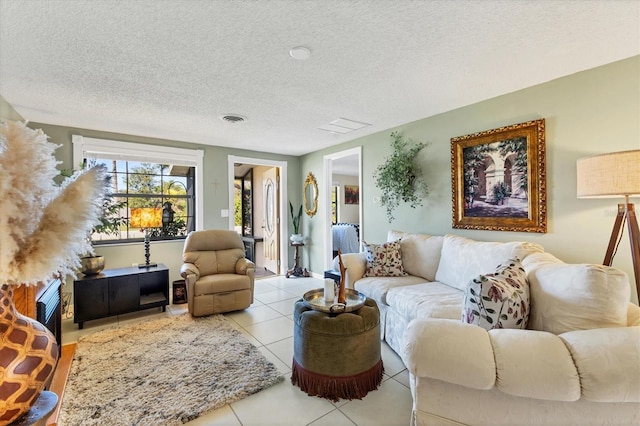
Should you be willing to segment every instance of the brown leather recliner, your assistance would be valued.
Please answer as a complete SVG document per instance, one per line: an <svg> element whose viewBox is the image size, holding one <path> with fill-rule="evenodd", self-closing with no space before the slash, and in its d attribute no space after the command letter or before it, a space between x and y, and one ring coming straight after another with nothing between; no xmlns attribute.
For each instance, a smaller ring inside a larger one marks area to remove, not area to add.
<svg viewBox="0 0 640 426"><path fill-rule="evenodd" d="M230 230L204 230L190 232L185 241L183 252L183 264L180 272L186 283L187 290L188 310L194 316L202 316L245 309L253 303L255 263L245 258L244 244L237 232Z"/></svg>

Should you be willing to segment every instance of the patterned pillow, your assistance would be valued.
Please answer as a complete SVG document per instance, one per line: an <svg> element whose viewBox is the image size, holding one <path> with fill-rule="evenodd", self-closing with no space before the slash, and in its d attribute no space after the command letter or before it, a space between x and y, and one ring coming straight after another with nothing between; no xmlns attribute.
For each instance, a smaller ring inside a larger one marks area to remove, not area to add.
<svg viewBox="0 0 640 426"><path fill-rule="evenodd" d="M514 258L508 260L497 267L495 272L484 275L480 275L469 282L465 290L462 317L463 322L477 325L488 330L496 328L513 328L526 329L529 313L529 285L525 271L519 259Z"/></svg>
<svg viewBox="0 0 640 426"><path fill-rule="evenodd" d="M403 276L407 275L404 271L401 254L400 245L400 240L395 241L382 244L369 244L363 241L364 250L367 261L367 270L364 276L368 277L377 276Z"/></svg>

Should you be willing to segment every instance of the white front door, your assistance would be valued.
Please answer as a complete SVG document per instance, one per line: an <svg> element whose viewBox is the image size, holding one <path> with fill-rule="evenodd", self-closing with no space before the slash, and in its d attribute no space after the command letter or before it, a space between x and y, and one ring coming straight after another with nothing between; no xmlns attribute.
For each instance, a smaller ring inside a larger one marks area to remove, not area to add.
<svg viewBox="0 0 640 426"><path fill-rule="evenodd" d="M277 167L273 167L262 174L264 204L263 202L264 213L264 246L265 268L277 274L280 274L279 250L280 246L279 229L280 224L279 207L279 175Z"/></svg>

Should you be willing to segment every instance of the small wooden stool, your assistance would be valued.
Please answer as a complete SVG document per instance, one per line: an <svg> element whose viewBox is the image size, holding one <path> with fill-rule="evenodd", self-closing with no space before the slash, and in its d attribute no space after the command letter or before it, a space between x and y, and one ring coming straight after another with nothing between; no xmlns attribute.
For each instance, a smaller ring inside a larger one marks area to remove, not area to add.
<svg viewBox="0 0 640 426"><path fill-rule="evenodd" d="M341 399L362 399L369 391L377 389L382 379L384 369L381 357L379 310L374 299L367 298L363 307L351 313L329 314L308 308L302 299L296 301L294 309L294 351L291 381L310 396L317 396L335 401Z"/></svg>

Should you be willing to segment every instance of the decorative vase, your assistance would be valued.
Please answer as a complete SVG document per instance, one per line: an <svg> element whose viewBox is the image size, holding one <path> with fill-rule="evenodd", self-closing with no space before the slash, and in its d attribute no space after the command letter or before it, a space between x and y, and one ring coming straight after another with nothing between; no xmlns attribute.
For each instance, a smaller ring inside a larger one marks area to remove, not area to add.
<svg viewBox="0 0 640 426"><path fill-rule="evenodd" d="M19 313L15 308L13 294L13 286L2 284L0 288L0 424L9 424L18 419L29 411L53 376L59 353L58 345L54 337L44 325Z"/></svg>
<svg viewBox="0 0 640 426"><path fill-rule="evenodd" d="M81 258L81 273L85 275L95 275L100 273L105 267L105 263L104 256L89 256Z"/></svg>
<svg viewBox="0 0 640 426"><path fill-rule="evenodd" d="M304 238L301 234L293 234L290 236L290 240L295 243L299 243L303 242Z"/></svg>

